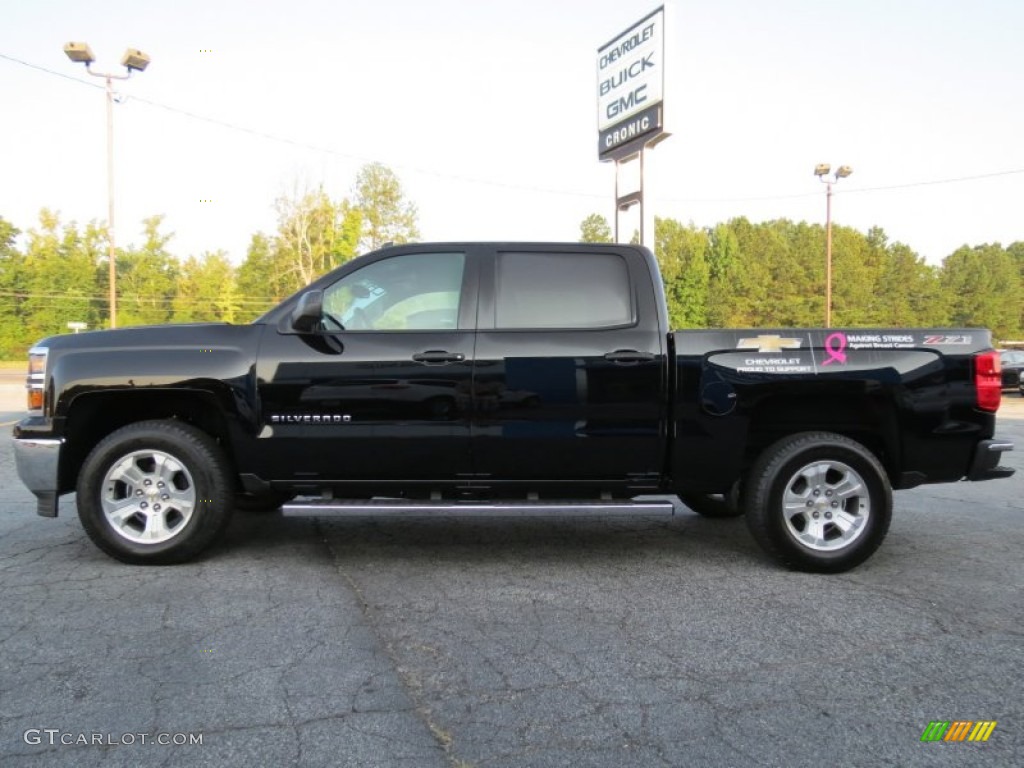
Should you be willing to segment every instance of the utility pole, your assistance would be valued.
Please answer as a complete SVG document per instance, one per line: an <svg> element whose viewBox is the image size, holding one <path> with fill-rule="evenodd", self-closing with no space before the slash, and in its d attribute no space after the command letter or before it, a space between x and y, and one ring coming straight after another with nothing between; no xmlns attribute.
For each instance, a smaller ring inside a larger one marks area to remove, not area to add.
<svg viewBox="0 0 1024 768"><path fill-rule="evenodd" d="M821 182L827 185L826 200L826 291L825 303L826 307L825 327L830 328L832 324L832 226L831 208L833 189L833 184L837 183L839 179L847 177L852 173L852 168L845 165L841 166L830 176L831 168L830 164L817 164L814 172Z"/></svg>
<svg viewBox="0 0 1024 768"><path fill-rule="evenodd" d="M93 72L91 66L96 59L87 43L68 42L64 47L64 52L72 62L85 64L87 72L91 75L104 78L106 87L106 129L108 205L108 229L109 307L110 328L116 328L116 254L115 221L113 117L113 106L115 99L113 80L128 80L134 71L143 72L150 62L149 56L136 49L127 49L120 63L126 68L128 74L103 73Z"/></svg>

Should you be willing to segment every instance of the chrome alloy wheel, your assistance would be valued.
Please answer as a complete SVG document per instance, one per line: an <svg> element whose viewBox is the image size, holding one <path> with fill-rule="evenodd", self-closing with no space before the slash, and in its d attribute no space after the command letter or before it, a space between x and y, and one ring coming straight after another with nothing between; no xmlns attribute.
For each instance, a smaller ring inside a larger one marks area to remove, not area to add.
<svg viewBox="0 0 1024 768"><path fill-rule="evenodd" d="M136 544L160 544L173 538L184 529L192 517L197 502L195 484L191 475L182 462L170 454L157 450L139 450L128 454L114 462L104 477L101 493L101 506L107 522L118 535Z"/></svg>
<svg viewBox="0 0 1024 768"><path fill-rule="evenodd" d="M795 472L786 485L782 501L786 527L794 539L807 548L815 551L826 552L842 549L855 541L865 532L871 509L870 495L864 480L851 466L838 461L826 460L807 464Z"/></svg>

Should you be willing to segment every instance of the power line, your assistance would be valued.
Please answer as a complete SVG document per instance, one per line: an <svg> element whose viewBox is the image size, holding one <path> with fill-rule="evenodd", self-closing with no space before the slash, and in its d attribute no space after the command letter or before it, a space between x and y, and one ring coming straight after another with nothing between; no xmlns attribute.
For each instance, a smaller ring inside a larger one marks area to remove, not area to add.
<svg viewBox="0 0 1024 768"><path fill-rule="evenodd" d="M299 148L366 163L373 162L371 158L305 142L207 116L133 94L132 99L153 107L216 126ZM398 164L397 168L423 175L460 182L514 190L605 200L608 195L575 190L559 189L497 181L441 172L434 169ZM854 194L968 182L1024 173L1024 168L1020 168L951 178L917 181L883 186L836 189L834 194ZM685 198L663 197L662 201L670 203L696 204L762 202L818 197L818 191L788 194L723 198ZM32 69L90 87L102 89L101 85L62 73L0 52L0 58Z"/></svg>
<svg viewBox="0 0 1024 768"><path fill-rule="evenodd" d="M846 187L833 190L834 195L894 190L909 188L957 183L1001 177L1024 173L1024 168L934 180L928 180L881 186L853 188ZM732 198L706 199L662 198L665 202L682 203L716 203L755 202L816 197L821 195L820 191L796 194Z"/></svg>
<svg viewBox="0 0 1024 768"><path fill-rule="evenodd" d="M58 302L106 302L106 295L101 296L88 294L56 293L21 291L0 291L0 298L8 298L26 300L44 300ZM119 297L127 301L143 301L147 302L162 301L196 304L209 303L211 299L205 298L181 296L177 294L169 296L156 295L152 296L136 295L120 292ZM264 305L277 303L283 300L286 294L279 297L260 297L244 296L230 297L223 300L228 303Z"/></svg>
<svg viewBox="0 0 1024 768"><path fill-rule="evenodd" d="M702 204L719 203L758 202L781 200L818 197L820 193L816 191L804 193L777 195L758 196L735 198L682 198L664 197L658 199L667 203Z"/></svg>
<svg viewBox="0 0 1024 768"><path fill-rule="evenodd" d="M49 69L0 52L0 58L13 62L26 67L59 77L75 82L79 84L103 90L104 86L90 81L86 81L79 78Z"/></svg>
<svg viewBox="0 0 1024 768"><path fill-rule="evenodd" d="M1024 173L1024 168L1016 169L937 180L922 181L891 185L861 188L848 188L841 190L835 190L833 194L852 194L866 192L882 191L934 185L957 183L1001 177Z"/></svg>
<svg viewBox="0 0 1024 768"><path fill-rule="evenodd" d="M321 146L218 119L136 95L131 95L133 100L176 114L220 127L303 149L366 163L373 162L372 158L364 156L340 151L333 148ZM571 190L545 188L536 186L516 184L441 172L437 170L401 164L395 167L419 174L449 180L515 190L584 197L598 199L605 199L607 195ZM92 87L101 87L96 84L74 77L1 53L0 58L49 74Z"/></svg>

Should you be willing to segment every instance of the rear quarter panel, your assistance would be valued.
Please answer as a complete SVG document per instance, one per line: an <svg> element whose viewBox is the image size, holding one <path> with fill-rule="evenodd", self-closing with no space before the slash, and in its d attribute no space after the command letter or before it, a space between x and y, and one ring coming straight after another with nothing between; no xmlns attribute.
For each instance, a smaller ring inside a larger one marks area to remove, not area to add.
<svg viewBox="0 0 1024 768"><path fill-rule="evenodd" d="M787 434L813 429L844 433L863 442L880 457L895 487L955 480L965 475L976 441L993 435L995 416L975 408L972 355L991 348L990 332L979 329L744 329L736 330L676 332L675 447L670 471L675 486L693 491L725 492L766 445Z"/></svg>

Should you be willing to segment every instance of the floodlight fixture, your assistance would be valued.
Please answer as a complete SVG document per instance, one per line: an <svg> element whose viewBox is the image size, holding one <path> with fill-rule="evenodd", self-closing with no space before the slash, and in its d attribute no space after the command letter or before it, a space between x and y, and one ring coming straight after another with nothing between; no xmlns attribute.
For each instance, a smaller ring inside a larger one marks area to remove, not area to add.
<svg viewBox="0 0 1024 768"><path fill-rule="evenodd" d="M87 67L96 60L88 44L81 42L69 42L64 45L63 49L68 58L75 63L84 63Z"/></svg>
<svg viewBox="0 0 1024 768"><path fill-rule="evenodd" d="M818 164L815 166L814 173L816 176L821 177L826 175L830 172L831 168L830 164L825 163L821 164Z"/></svg>
<svg viewBox="0 0 1024 768"><path fill-rule="evenodd" d="M128 48L125 52L121 60L121 65L125 67L130 71L144 71L150 62L149 56L140 50Z"/></svg>
<svg viewBox="0 0 1024 768"><path fill-rule="evenodd" d="M843 165L838 168L836 172L836 178L846 178L852 174L852 168L847 165Z"/></svg>

